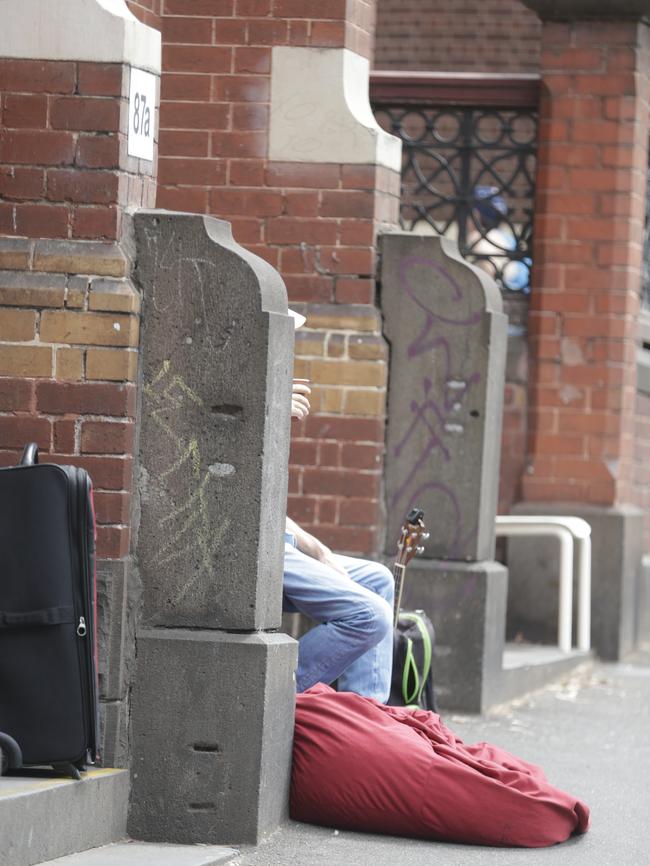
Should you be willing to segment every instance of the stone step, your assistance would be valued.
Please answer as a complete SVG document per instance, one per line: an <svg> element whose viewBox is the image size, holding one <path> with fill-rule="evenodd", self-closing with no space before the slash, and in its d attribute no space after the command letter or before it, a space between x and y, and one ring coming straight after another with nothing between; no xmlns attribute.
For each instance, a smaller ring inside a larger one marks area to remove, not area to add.
<svg viewBox="0 0 650 866"><path fill-rule="evenodd" d="M239 853L236 849L220 846L198 845L183 845L144 843L132 841L123 841L48 861L47 866L215 866L226 863L236 857Z"/></svg>
<svg viewBox="0 0 650 866"><path fill-rule="evenodd" d="M94 769L83 774L81 782L62 778L49 769L30 769L28 776L24 770L15 775L0 777L0 866L30 866L59 857L110 843L125 838L129 789L128 771L115 769Z"/></svg>
<svg viewBox="0 0 650 866"><path fill-rule="evenodd" d="M506 702L538 689L567 674L579 666L593 661L593 653L577 650L565 653L556 646L512 643L507 643L503 654L501 671L489 685L487 700L488 707Z"/></svg>

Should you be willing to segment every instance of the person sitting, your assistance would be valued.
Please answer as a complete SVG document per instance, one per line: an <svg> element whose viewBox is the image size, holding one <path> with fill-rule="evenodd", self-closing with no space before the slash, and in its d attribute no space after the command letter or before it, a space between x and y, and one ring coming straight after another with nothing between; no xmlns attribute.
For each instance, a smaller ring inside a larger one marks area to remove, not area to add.
<svg viewBox="0 0 650 866"><path fill-rule="evenodd" d="M303 692L317 683L330 684L338 679L338 690L352 692L384 702L388 699L392 674L394 581L390 570L380 563L334 553L324 544L287 516L286 522L283 588L283 611L299 612L317 621L317 625L300 638L296 679L298 692ZM293 384L291 413L293 418L302 419L309 411L309 386L306 380L296 379Z"/></svg>

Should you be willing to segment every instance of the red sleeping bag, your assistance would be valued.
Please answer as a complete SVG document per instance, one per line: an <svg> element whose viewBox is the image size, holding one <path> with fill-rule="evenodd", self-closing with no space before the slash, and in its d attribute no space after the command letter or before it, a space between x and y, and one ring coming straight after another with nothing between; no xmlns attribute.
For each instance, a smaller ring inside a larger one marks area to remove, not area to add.
<svg viewBox="0 0 650 866"><path fill-rule="evenodd" d="M541 847L564 841L574 833L585 833L589 823L589 809L583 802L549 785L541 769L486 743L467 746L445 727L434 712L387 706L352 693L337 693L328 686L320 684L297 696L291 796L291 817L296 820L343 829L485 845Z"/></svg>

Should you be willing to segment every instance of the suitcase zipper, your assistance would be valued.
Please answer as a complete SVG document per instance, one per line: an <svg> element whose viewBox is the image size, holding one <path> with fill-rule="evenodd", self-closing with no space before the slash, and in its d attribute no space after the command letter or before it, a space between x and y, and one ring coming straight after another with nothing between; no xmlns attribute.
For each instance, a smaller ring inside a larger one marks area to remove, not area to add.
<svg viewBox="0 0 650 866"><path fill-rule="evenodd" d="M88 499L91 494L90 486L85 472L78 469L76 473L77 499L77 510L80 536L82 540L81 573L81 584L84 614L78 616L77 635L84 642L80 647L82 667L82 690L84 709L84 726L86 730L86 742L92 761L96 759L97 743L97 735L95 723L96 709L96 686L93 674L94 630L90 640L85 640L88 636L88 624L92 626L93 620L92 607L94 603L92 576L88 570L89 558L88 531L89 527L87 510Z"/></svg>

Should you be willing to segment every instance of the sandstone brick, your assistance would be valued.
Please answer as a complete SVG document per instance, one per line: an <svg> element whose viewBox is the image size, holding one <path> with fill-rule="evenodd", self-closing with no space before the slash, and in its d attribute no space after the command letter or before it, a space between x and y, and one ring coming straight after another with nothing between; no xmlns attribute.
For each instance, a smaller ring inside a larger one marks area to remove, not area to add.
<svg viewBox="0 0 650 866"><path fill-rule="evenodd" d="M384 442L384 423L378 419L342 418L328 417L324 415L318 416L310 415L305 422L305 431L307 436L318 439L350 440L360 442Z"/></svg>
<svg viewBox="0 0 650 866"><path fill-rule="evenodd" d="M61 311L46 311L42 313L40 333L41 340L49 342L107 346L138 346L139 323L135 316L113 315L91 312Z"/></svg>
<svg viewBox="0 0 650 866"><path fill-rule="evenodd" d="M386 394L382 391L375 391L356 389L350 389L345 391L344 402L344 413L354 416L381 416L385 414Z"/></svg>
<svg viewBox="0 0 650 866"><path fill-rule="evenodd" d="M67 281L67 285L65 303L65 308L77 309L84 308L89 288L89 278L85 276L79 276L75 275L69 277Z"/></svg>
<svg viewBox="0 0 650 866"><path fill-rule="evenodd" d="M88 349L86 360L86 378L90 380L111 381L135 381L137 370L138 352L121 349Z"/></svg>
<svg viewBox="0 0 650 866"><path fill-rule="evenodd" d="M327 345L327 356L331 358L343 358L346 353L346 340L344 334L332 334L328 336Z"/></svg>
<svg viewBox="0 0 650 866"><path fill-rule="evenodd" d="M31 260L33 247L33 241L29 239L5 237L0 237L0 268L16 270L29 269Z"/></svg>
<svg viewBox="0 0 650 866"><path fill-rule="evenodd" d="M348 342L348 353L350 358L361 360L387 360L388 354L388 349L386 344L382 337L378 336L350 335Z"/></svg>
<svg viewBox="0 0 650 866"><path fill-rule="evenodd" d="M384 386L386 379L386 365L379 361L366 361L326 360L315 359L310 362L311 376L313 383L359 386L363 385L370 386Z"/></svg>
<svg viewBox="0 0 650 866"><path fill-rule="evenodd" d="M63 307L65 292L65 277L61 275L54 275L17 271L0 271L0 304L12 306L49 307ZM4 335L0 329L0 334Z"/></svg>
<svg viewBox="0 0 650 866"><path fill-rule="evenodd" d="M0 375L35 377L50 377L52 373L52 348L35 345L20 345L0 344Z"/></svg>
<svg viewBox="0 0 650 866"><path fill-rule="evenodd" d="M344 393L342 389L333 387L318 388L320 399L319 412L326 414L330 414L339 415L343 413L344 409L344 402L343 404Z"/></svg>
<svg viewBox="0 0 650 866"><path fill-rule="evenodd" d="M91 241L75 241L53 240L51 241L37 241L34 250L34 269L40 271L79 274L94 274L104 276L125 277L127 272L128 266L125 255L117 245L113 244L96 243Z"/></svg>
<svg viewBox="0 0 650 866"><path fill-rule="evenodd" d="M140 312L140 297L132 282L128 280L122 281L103 279L93 279L91 282L88 303L89 310L134 313Z"/></svg>
<svg viewBox="0 0 650 866"><path fill-rule="evenodd" d="M303 310L303 314L307 315L307 327L311 329L334 330L344 330L368 332L380 332L379 314L374 308L370 308L366 305L309 305L308 310Z"/></svg>
<svg viewBox="0 0 650 866"><path fill-rule="evenodd" d="M325 348L325 335L314 332L305 332L298 330L295 336L295 354L299 356L323 356Z"/></svg>
<svg viewBox="0 0 650 866"><path fill-rule="evenodd" d="M0 309L0 339L7 342L21 342L34 340L36 333L36 312L29 310L20 310Z"/></svg>
<svg viewBox="0 0 650 866"><path fill-rule="evenodd" d="M63 348L56 351L55 370L55 378L62 380L81 380L83 377L83 349Z"/></svg>

